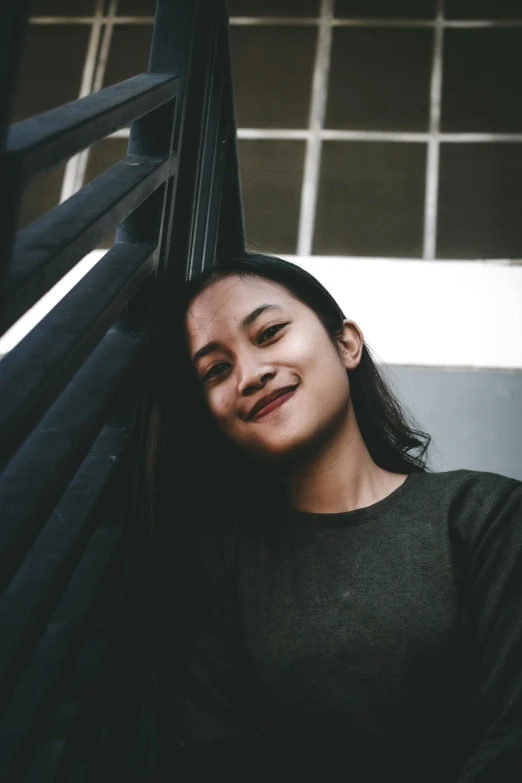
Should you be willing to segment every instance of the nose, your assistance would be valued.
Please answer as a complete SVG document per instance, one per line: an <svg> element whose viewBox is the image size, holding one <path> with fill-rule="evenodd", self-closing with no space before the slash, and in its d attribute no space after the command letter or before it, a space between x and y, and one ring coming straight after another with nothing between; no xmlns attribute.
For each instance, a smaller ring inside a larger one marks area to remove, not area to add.
<svg viewBox="0 0 522 783"><path fill-rule="evenodd" d="M252 362L252 366L243 372L238 387L238 391L241 396L247 396L263 386L270 378L274 376L275 372L274 368L266 363L261 366L258 363Z"/></svg>

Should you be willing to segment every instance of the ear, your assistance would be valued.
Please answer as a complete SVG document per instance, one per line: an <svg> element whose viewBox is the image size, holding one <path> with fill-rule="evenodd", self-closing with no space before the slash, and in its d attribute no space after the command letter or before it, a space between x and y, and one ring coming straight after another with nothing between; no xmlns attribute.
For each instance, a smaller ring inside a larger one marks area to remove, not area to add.
<svg viewBox="0 0 522 783"><path fill-rule="evenodd" d="M347 369L354 369L360 362L364 345L364 337L361 329L353 320L345 319L343 323L343 328L341 333L337 338L343 361Z"/></svg>

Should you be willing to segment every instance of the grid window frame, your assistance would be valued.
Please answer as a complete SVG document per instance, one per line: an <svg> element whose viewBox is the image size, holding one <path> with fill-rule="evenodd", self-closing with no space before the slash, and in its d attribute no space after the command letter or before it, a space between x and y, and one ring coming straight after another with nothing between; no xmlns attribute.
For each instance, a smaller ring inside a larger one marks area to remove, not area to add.
<svg viewBox="0 0 522 783"><path fill-rule="evenodd" d="M440 148L441 143L522 143L522 133L505 133L441 132L440 116L441 112L444 36L447 29L522 28L522 19L505 18L491 19L450 19L445 16L445 0L437 0L435 17L431 19L371 18L339 18L335 16L335 0L320 0L318 16L268 17L230 17L231 26L252 25L311 26L318 29L311 89L311 101L307 126L300 128L238 128L238 139L269 139L306 141L304 172L301 187L297 250L297 256L312 256L322 149L323 141L391 141L427 144L424 210L423 246L419 260L448 260L437 256L437 242ZM374 27L429 28L435 31L431 69L429 123L428 130L422 132L329 130L325 128L326 100L331 58L333 30L338 27ZM114 29L118 25L152 25L155 18L145 15L123 16L118 14L118 0L95 0L93 16L31 16L31 25L90 25L90 36L78 98L96 91L102 87ZM77 192L84 184L89 151L85 150L67 163L63 181L60 202ZM522 264L522 258L506 259L509 264ZM112 135L122 138L128 135L128 129Z"/></svg>

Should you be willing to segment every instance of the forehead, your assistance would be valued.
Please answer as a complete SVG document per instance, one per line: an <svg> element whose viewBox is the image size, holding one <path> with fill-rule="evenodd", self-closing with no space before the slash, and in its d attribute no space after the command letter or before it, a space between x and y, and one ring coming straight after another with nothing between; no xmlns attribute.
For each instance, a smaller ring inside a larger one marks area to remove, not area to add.
<svg viewBox="0 0 522 783"><path fill-rule="evenodd" d="M191 304L187 313L186 322L187 333L189 337L208 332L222 326L238 324L246 315L259 305L267 303L276 304L294 309L305 306L284 287L272 281L258 277L244 277L230 276L217 281L208 288L197 295Z"/></svg>

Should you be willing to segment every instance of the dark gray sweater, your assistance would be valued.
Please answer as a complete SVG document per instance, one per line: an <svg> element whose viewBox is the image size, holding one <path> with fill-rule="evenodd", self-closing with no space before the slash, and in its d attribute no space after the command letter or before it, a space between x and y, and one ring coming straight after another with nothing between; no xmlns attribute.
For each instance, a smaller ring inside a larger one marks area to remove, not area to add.
<svg viewBox="0 0 522 783"><path fill-rule="evenodd" d="M177 761L192 781L218 771L238 772L246 781L263 768L267 779L298 780L307 773L323 775L322 779L367 783L393 781L427 783L522 783L522 482L491 472L459 470L446 472L410 474L404 484L380 502L349 512L326 514L276 510L269 518L256 512L231 519L221 512L191 530L177 550L182 553L176 590L175 635L178 677L174 685L179 734Z"/></svg>

